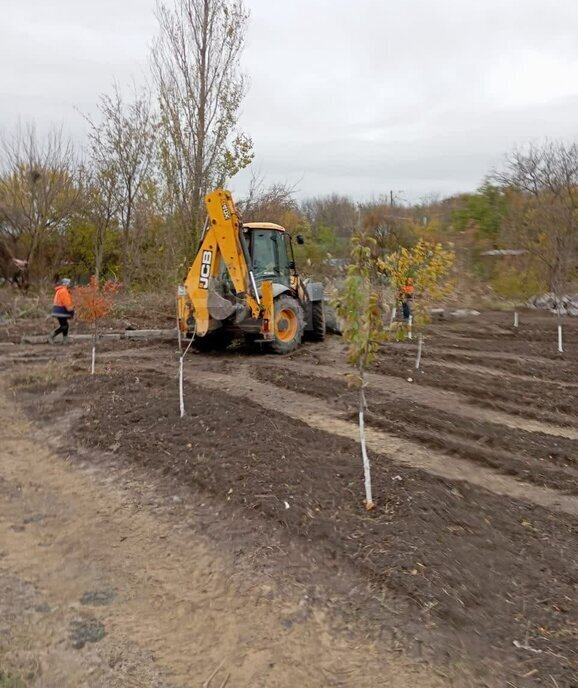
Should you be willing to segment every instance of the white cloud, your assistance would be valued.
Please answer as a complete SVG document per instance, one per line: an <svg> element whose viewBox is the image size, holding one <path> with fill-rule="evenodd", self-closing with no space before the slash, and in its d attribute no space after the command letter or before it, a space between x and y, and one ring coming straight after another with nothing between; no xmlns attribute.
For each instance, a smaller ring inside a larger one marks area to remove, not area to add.
<svg viewBox="0 0 578 688"><path fill-rule="evenodd" d="M336 191L364 197L392 188L405 190L406 198L417 198L429 191L447 193L474 188L493 164L513 145L545 136L575 138L578 107L578 42L574 39L578 20L578 3L572 0L435 0L409 0L395 4L380 0L246 0L253 16L243 63L252 85L244 105L240 124L255 139L256 165L268 179L298 182L302 195ZM122 84L134 77L140 82L146 69L148 50L156 29L153 0L25 0L3 0L0 34L0 126L12 127L18 117L35 120L40 127L50 122L62 122L79 138L85 127L74 107L93 113L97 94L109 89L114 77ZM233 185L243 189L247 173Z"/></svg>

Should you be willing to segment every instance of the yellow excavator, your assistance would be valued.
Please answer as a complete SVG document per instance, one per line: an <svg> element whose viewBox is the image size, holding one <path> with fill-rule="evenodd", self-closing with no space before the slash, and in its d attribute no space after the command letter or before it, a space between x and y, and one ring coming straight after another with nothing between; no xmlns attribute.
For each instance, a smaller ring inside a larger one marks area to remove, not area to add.
<svg viewBox="0 0 578 688"><path fill-rule="evenodd" d="M229 191L219 189L205 196L207 218L196 257L180 290L178 300L179 326L183 334L193 339L193 346L202 351L225 349L235 338L242 337L251 342L260 343L272 352L282 354L291 353L306 337L319 341L325 338L325 319L322 283L302 279L296 269L291 237L281 225L259 222L242 224ZM303 237L297 236L297 243L303 243Z"/></svg>

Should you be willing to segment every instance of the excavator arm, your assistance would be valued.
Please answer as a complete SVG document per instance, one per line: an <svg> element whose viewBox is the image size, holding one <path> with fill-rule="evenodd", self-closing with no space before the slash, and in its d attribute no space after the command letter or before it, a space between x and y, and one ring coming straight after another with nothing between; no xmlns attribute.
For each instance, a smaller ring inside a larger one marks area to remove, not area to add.
<svg viewBox="0 0 578 688"><path fill-rule="evenodd" d="M205 200L208 219L199 250L185 280L185 294L179 299L179 315L182 323L186 311L192 309L196 325L196 334L203 337L210 329L209 301L211 282L220 276L222 263L225 264L237 298L248 306L254 319L262 318L262 332L265 337L269 337L274 315L273 292L271 283L262 282L260 295L252 270L251 261L243 235L241 225L231 194L227 191L219 189L206 196Z"/></svg>

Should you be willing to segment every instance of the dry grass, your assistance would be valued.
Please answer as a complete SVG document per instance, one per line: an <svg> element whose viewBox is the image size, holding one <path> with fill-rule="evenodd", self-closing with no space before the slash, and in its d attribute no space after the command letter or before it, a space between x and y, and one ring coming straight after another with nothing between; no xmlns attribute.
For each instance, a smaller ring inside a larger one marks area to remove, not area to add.
<svg viewBox="0 0 578 688"><path fill-rule="evenodd" d="M1 669L0 670L0 688L26 688L27 685L23 679L19 676L10 672L7 672Z"/></svg>
<svg viewBox="0 0 578 688"><path fill-rule="evenodd" d="M45 318L50 314L52 302L52 294L44 291L33 295L26 295L12 288L2 288L0 291L0 319L12 321Z"/></svg>
<svg viewBox="0 0 578 688"><path fill-rule="evenodd" d="M29 370L25 370L14 373L11 377L11 387L15 389L48 388L57 386L60 382L70 374L70 369L61 362L51 361L46 364L41 366L35 366Z"/></svg>

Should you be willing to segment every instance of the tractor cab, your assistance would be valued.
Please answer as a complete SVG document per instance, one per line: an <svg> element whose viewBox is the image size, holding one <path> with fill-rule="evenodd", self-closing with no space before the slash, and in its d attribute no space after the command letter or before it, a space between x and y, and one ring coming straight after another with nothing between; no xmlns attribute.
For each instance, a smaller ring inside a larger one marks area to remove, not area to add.
<svg viewBox="0 0 578 688"><path fill-rule="evenodd" d="M250 257L254 275L257 285L266 280L291 287L291 277L295 275L295 262L291 237L282 226L271 223L249 223L243 225L243 233Z"/></svg>

